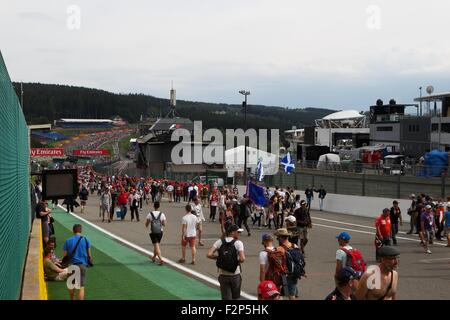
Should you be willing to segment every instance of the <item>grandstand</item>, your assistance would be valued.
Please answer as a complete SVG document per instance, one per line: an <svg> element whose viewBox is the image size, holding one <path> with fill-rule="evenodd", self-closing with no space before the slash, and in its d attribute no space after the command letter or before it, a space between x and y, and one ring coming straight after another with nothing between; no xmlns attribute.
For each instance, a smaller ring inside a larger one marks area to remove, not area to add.
<svg viewBox="0 0 450 320"><path fill-rule="evenodd" d="M68 139L65 136L59 133L55 132L47 132L39 130L32 130L31 133L32 136L34 136L38 138L42 138L48 140L56 141Z"/></svg>
<svg viewBox="0 0 450 320"><path fill-rule="evenodd" d="M54 126L64 128L113 128L114 126L114 121L109 119L60 119L54 121Z"/></svg>

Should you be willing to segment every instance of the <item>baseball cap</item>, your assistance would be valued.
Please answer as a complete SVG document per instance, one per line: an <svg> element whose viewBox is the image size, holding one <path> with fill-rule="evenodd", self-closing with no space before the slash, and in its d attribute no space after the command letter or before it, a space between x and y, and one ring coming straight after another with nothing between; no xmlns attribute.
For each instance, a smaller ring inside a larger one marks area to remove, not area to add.
<svg viewBox="0 0 450 320"><path fill-rule="evenodd" d="M240 229L239 226L235 225L231 225L228 229L228 231L229 233L237 231L240 232L244 231L242 230L244 229Z"/></svg>
<svg viewBox="0 0 450 320"><path fill-rule="evenodd" d="M307 203L306 202L305 200L301 200L300 204L302 205Z"/></svg>
<svg viewBox="0 0 450 320"><path fill-rule="evenodd" d="M382 246L378 251L378 256L383 257L389 256L387 257L399 256L400 254L400 252L395 248L391 246Z"/></svg>
<svg viewBox="0 0 450 320"><path fill-rule="evenodd" d="M284 218L286 219L283 220L288 221L291 223L295 223L296 222L296 218L292 215L290 215Z"/></svg>
<svg viewBox="0 0 450 320"><path fill-rule="evenodd" d="M336 280L340 283L346 283L354 279L358 279L362 276L361 272L356 272L353 268L349 267L345 267L341 269L336 276Z"/></svg>
<svg viewBox="0 0 450 320"><path fill-rule="evenodd" d="M258 286L258 294L264 299L269 299L269 298L274 296L275 295L280 295L280 293L277 288L274 282L269 280L268 280L261 282Z"/></svg>
<svg viewBox="0 0 450 320"><path fill-rule="evenodd" d="M349 233L345 232L343 232L336 236L336 239L342 239L347 241L351 239L351 235L350 237Z"/></svg>
<svg viewBox="0 0 450 320"><path fill-rule="evenodd" d="M431 205L426 205L425 208L427 209L431 209L432 208Z"/></svg>
<svg viewBox="0 0 450 320"><path fill-rule="evenodd" d="M263 234L262 237L262 241L266 241L273 240L273 238L271 234Z"/></svg>

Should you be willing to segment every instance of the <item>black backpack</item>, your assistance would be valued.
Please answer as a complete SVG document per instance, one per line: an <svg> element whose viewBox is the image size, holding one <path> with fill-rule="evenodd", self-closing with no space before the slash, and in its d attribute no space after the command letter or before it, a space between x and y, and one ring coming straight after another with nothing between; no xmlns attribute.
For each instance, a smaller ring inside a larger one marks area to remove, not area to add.
<svg viewBox="0 0 450 320"><path fill-rule="evenodd" d="M216 262L216 266L221 269L229 272L234 273L239 265L238 254L237 250L234 244L235 244L236 240L234 239L230 242L226 242L225 239L222 239L222 244L218 251L218 257Z"/></svg>
<svg viewBox="0 0 450 320"><path fill-rule="evenodd" d="M304 257L299 248L288 248L290 249L286 249L286 262L287 270L288 274L293 276L296 278L301 279L301 277L305 277L306 272L305 271L305 262Z"/></svg>

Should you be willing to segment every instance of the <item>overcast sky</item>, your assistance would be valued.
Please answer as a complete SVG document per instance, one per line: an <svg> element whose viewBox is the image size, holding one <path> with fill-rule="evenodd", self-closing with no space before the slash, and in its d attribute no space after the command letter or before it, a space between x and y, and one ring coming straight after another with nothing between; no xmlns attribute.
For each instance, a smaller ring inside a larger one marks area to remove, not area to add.
<svg viewBox="0 0 450 320"><path fill-rule="evenodd" d="M249 103L295 107L317 107L365 110L380 97L387 102L392 97L399 102L409 103L418 96L420 86L434 85L436 92L450 91L450 43L448 33L450 29L450 2L442 0L399 0L391 1L346 0L342 1L330 0L303 1L299 0L192 0L68 1L62 0L12 1L0 0L0 48L13 81L67 84L97 88L120 93L142 93L168 98L172 79L179 99L213 102L241 103L240 89L250 90Z"/></svg>

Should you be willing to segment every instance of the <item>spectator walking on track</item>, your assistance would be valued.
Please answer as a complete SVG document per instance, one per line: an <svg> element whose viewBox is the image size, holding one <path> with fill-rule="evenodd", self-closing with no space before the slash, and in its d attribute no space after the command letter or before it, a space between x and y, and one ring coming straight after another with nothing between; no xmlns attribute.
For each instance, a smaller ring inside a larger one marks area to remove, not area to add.
<svg viewBox="0 0 450 320"><path fill-rule="evenodd" d="M308 227L311 226L311 220L308 209L307 204L305 200L301 200L300 204L300 208L296 209L294 213L297 223L297 227L298 235L300 239L300 245L302 253L303 254L305 254L305 248L308 242Z"/></svg>
<svg viewBox="0 0 450 320"><path fill-rule="evenodd" d="M160 211L159 212L160 204L157 200L154 204L154 209L156 210L150 212L147 217L145 225L148 228L150 224L150 236L152 243L154 247L154 253L151 259L155 263L157 257L159 260L159 265L163 265L164 263L161 255L161 251L160 244L163 236L163 232L166 225L166 218L165 214Z"/></svg>
<svg viewBox="0 0 450 320"><path fill-rule="evenodd" d="M380 216L376 218L375 222L376 232L375 244L376 248L376 260L378 261L379 256L378 252L381 247L386 246L391 246L391 241L392 237L391 232L392 232L390 216L390 209L385 208Z"/></svg>
<svg viewBox="0 0 450 320"><path fill-rule="evenodd" d="M262 239L262 244L265 248L259 253L260 275L260 282L262 282L266 280L266 276L268 276L268 279L272 279L273 281L273 273L272 275L268 275L269 267L269 253L272 253L275 249L273 245L273 238L271 234L263 234Z"/></svg>
<svg viewBox="0 0 450 320"><path fill-rule="evenodd" d="M314 196L313 189L312 190L311 186L308 186L305 191L306 200L307 202L307 206L310 207Z"/></svg>
<svg viewBox="0 0 450 320"><path fill-rule="evenodd" d="M79 193L80 202L81 208L81 213L84 213L85 208L87 200L88 200L89 192L87 188L83 185L80 192Z"/></svg>
<svg viewBox="0 0 450 320"><path fill-rule="evenodd" d="M82 236L82 226L79 224L75 224L73 227L73 232L74 236L66 240L63 247L64 252L62 257L70 257L70 264L78 266L80 271L80 287L75 289L78 289L78 300L84 300L85 292L84 288L86 283L87 271L88 266L91 266L93 262L91 251L91 243L86 237ZM75 299L74 298L74 289L69 289L69 295L71 300Z"/></svg>
<svg viewBox="0 0 450 320"><path fill-rule="evenodd" d="M322 184L318 190L314 189L314 192L318 193L319 203L319 207L320 211L323 211L323 205L324 199L326 195L327 194L325 189L324 188Z"/></svg>
<svg viewBox="0 0 450 320"><path fill-rule="evenodd" d="M126 189L122 188L121 192L118 197L118 203L121 210L121 220L124 220L125 217L127 212L127 206L129 194L124 190Z"/></svg>
<svg viewBox="0 0 450 320"><path fill-rule="evenodd" d="M357 249L349 245L351 237L347 232L343 232L336 236L339 244L339 247L336 252L336 259L335 278L338 284L338 276L341 270L347 267L351 267L355 271L363 273L366 269L366 264L362 256L361 252Z"/></svg>
<svg viewBox="0 0 450 320"><path fill-rule="evenodd" d="M105 220L105 214L108 219L108 222L111 222L110 212L112 201L112 197L109 188L105 187L103 187L100 198L100 205L101 209L102 221L103 223Z"/></svg>
<svg viewBox="0 0 450 320"><path fill-rule="evenodd" d="M408 234L412 234L414 231L415 227L417 224L416 219L417 221L417 203L415 194L410 194L411 204L409 208L407 213L410 217L410 228L409 232L406 233Z"/></svg>
<svg viewBox="0 0 450 320"><path fill-rule="evenodd" d="M202 206L202 205L197 197L194 198L193 210L195 210L197 217L197 228L199 244L200 246L204 246L204 243L202 242L203 222L204 221L206 220L203 213Z"/></svg>
<svg viewBox="0 0 450 320"><path fill-rule="evenodd" d="M131 221L134 221L135 215L138 223L140 221L139 216L139 205L140 197L138 193L137 193L135 189L133 189L129 197L129 202L131 217Z"/></svg>
<svg viewBox="0 0 450 320"><path fill-rule="evenodd" d="M394 200L393 203L393 207L391 207L390 212L391 228L392 228L391 232L392 236L393 245L397 245L397 240L396 235L398 234L399 228L399 222L401 227L403 224L402 220L401 211L398 204L398 201Z"/></svg>
<svg viewBox="0 0 450 320"><path fill-rule="evenodd" d="M361 272L357 272L350 267L345 267L340 269L336 276L335 275L337 286L334 291L329 294L324 300L355 300L354 294L358 286L359 279L361 276Z"/></svg>
<svg viewBox="0 0 450 320"><path fill-rule="evenodd" d="M186 248L189 243L189 247L190 245L192 256L192 260L191 264L195 266L196 256L196 236L198 220L197 219L196 212L192 209L191 205L187 204L185 208L186 213L182 219L181 241L182 247L182 258L177 262L182 263L186 263Z"/></svg>
<svg viewBox="0 0 450 320"><path fill-rule="evenodd" d="M429 245L433 244L434 236L436 229L435 219L431 205L426 205L425 208L425 212L423 212L420 219L421 221L421 232L423 241L423 245L426 253L428 254L432 253L430 249L429 250Z"/></svg>
<svg viewBox="0 0 450 320"><path fill-rule="evenodd" d="M446 210L444 214L444 226L447 239L447 243L446 247L450 247L450 202L447 202L447 205Z"/></svg>
<svg viewBox="0 0 450 320"><path fill-rule="evenodd" d="M380 258L380 263L375 268L369 267L361 278L355 295L358 300L397 300L398 272L396 271L398 264L398 257L400 254L396 248L389 246L384 246L379 249L378 254ZM376 276L379 279L375 279L375 283L371 283Z"/></svg>
<svg viewBox="0 0 450 320"><path fill-rule="evenodd" d="M240 265L245 261L244 245L239 239L239 227L236 225L231 225L226 232L226 237L217 240L209 250L207 254L208 258L216 260L216 264L219 271L219 275L218 279L220 286L222 300L236 300L240 298L241 292L241 285L242 281ZM218 251L218 255L214 254Z"/></svg>

